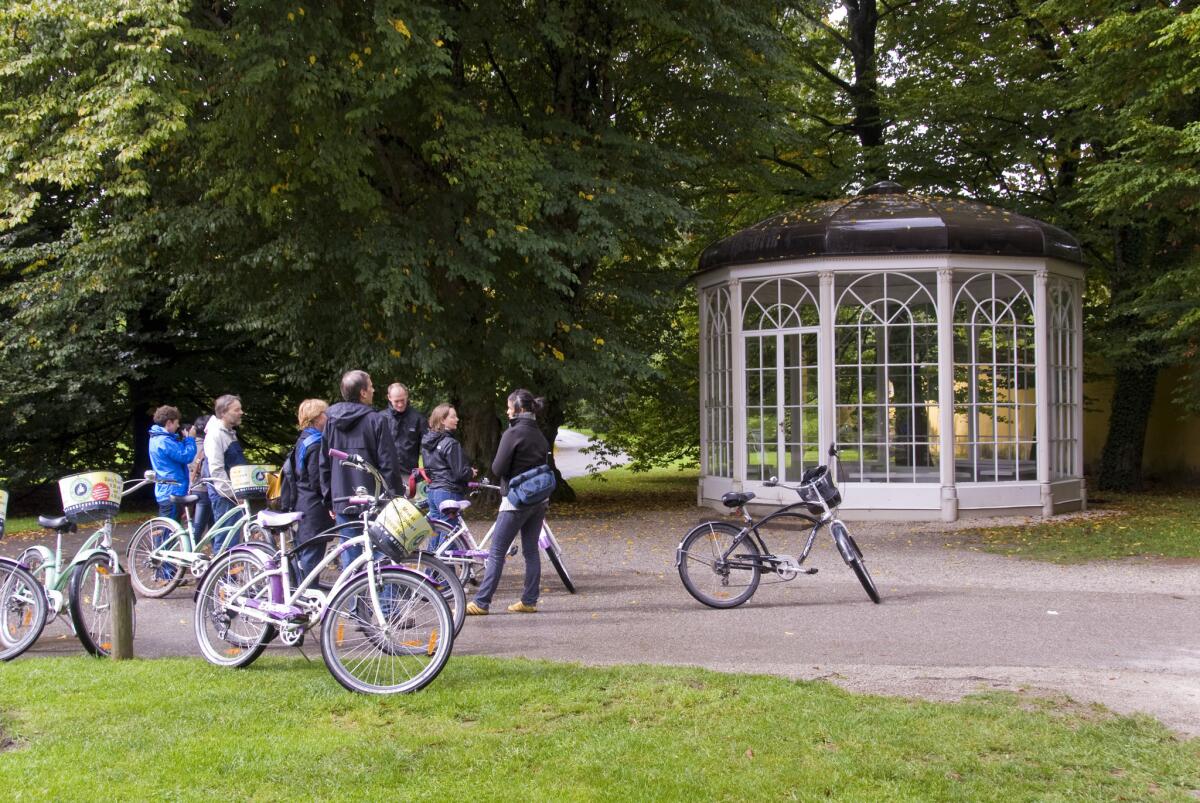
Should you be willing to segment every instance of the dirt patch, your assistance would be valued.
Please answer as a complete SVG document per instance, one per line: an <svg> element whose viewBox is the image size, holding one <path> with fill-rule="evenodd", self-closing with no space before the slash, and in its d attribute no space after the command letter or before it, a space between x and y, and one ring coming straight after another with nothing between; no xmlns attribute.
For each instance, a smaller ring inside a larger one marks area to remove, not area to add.
<svg viewBox="0 0 1200 803"><path fill-rule="evenodd" d="M0 753L6 752L11 750L15 750L21 747L21 743L10 737L8 735L1 727L0 729Z"/></svg>

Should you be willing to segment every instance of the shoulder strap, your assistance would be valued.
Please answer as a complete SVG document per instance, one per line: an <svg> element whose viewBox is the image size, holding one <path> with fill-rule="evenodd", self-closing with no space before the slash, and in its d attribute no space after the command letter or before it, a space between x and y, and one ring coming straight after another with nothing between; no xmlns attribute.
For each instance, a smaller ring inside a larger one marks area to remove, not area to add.
<svg viewBox="0 0 1200 803"><path fill-rule="evenodd" d="M314 433L305 438L300 444L296 456L296 463L297 467L303 466L307 450L315 443L322 439L322 433Z"/></svg>

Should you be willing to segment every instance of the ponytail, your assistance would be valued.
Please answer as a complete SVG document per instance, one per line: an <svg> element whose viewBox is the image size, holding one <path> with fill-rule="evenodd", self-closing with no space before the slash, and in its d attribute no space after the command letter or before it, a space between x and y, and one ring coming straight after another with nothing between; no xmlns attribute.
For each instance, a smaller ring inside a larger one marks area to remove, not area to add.
<svg viewBox="0 0 1200 803"><path fill-rule="evenodd" d="M532 393L525 389L516 389L508 397L507 401L511 404L517 413L526 413L539 414L545 408L545 399L542 397L534 397Z"/></svg>

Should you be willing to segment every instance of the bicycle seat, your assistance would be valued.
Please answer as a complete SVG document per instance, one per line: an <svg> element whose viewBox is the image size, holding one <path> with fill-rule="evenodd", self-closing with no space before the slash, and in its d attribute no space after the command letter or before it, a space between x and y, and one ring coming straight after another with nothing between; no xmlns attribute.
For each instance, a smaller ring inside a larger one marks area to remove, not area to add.
<svg viewBox="0 0 1200 803"><path fill-rule="evenodd" d="M37 521L41 527L54 530L61 532L73 532L77 530L77 524L65 516L55 517L39 516Z"/></svg>
<svg viewBox="0 0 1200 803"><path fill-rule="evenodd" d="M177 505L188 505L193 504L199 500L199 494L188 494L182 496L174 495L170 496L171 503Z"/></svg>
<svg viewBox="0 0 1200 803"><path fill-rule="evenodd" d="M443 514L454 515L461 511L465 510L471 506L471 502L467 500L445 500L439 505L439 509Z"/></svg>
<svg viewBox="0 0 1200 803"><path fill-rule="evenodd" d="M753 492L728 492L723 495L721 500L724 505L729 508L735 508L743 506L747 502L756 497Z"/></svg>
<svg viewBox="0 0 1200 803"><path fill-rule="evenodd" d="M275 529L286 528L299 521L303 518L303 512L297 511L285 513L274 512L268 510L264 510L258 513L257 522L260 526L266 529Z"/></svg>

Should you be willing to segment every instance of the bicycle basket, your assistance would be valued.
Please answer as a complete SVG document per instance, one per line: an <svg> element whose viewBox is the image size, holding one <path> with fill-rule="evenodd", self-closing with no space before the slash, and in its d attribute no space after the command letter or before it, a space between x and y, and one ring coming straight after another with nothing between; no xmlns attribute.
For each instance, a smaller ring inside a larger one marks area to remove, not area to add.
<svg viewBox="0 0 1200 803"><path fill-rule="evenodd" d="M267 498L268 474L277 471L277 466L259 464L238 465L229 470L232 491L236 499L241 500L255 499L259 500Z"/></svg>
<svg viewBox="0 0 1200 803"><path fill-rule="evenodd" d="M368 528L371 533L373 545L378 547L392 558L397 559L389 550L391 540L399 547L401 554L417 550L425 541L433 536L433 529L422 512L412 503L402 498L397 498L388 503L373 523L376 527ZM386 534L389 539L379 538L386 543L377 544L374 529L378 529L381 534Z"/></svg>
<svg viewBox="0 0 1200 803"><path fill-rule="evenodd" d="M5 527L5 523L8 500L8 494L6 491L0 490L0 538L3 538Z"/></svg>
<svg viewBox="0 0 1200 803"><path fill-rule="evenodd" d="M820 465L807 470L802 477L799 491L801 499L808 504L811 513L820 514L825 512L825 507L832 509L840 505L842 500L840 493L832 478L828 466Z"/></svg>
<svg viewBox="0 0 1200 803"><path fill-rule="evenodd" d="M122 480L117 473L105 471L96 471L67 476L59 480L59 489L65 515L74 521L97 521L110 517L119 510L122 493Z"/></svg>

